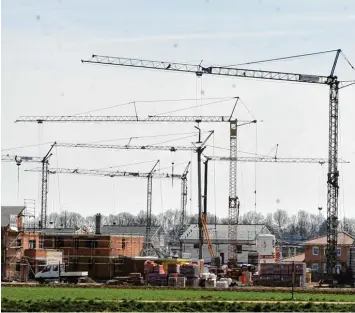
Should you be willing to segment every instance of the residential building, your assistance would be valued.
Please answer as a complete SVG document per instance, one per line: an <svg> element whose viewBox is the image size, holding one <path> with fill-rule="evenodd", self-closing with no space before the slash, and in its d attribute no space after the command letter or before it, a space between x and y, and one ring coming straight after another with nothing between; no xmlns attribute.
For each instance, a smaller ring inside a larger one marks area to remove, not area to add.
<svg viewBox="0 0 355 313"><path fill-rule="evenodd" d="M63 261L67 266L68 270L79 271L88 271L89 276L93 279L110 279L118 275L117 267L120 262L120 257L135 256L140 255L143 248L144 237L142 235L133 233L129 234L84 234L77 231L60 229L45 229L40 231L42 244L45 249L57 249L63 251Z"/></svg>
<svg viewBox="0 0 355 313"><path fill-rule="evenodd" d="M228 237L228 225L216 224L218 225L208 224L207 227L209 234L216 256L220 256L222 260L222 263L226 264L228 260L228 248L231 243L235 244L238 257L238 263L248 263L248 256L249 252L259 252L260 255L265 256L264 260L269 259L274 259L275 249L275 237L270 232L265 225L261 224L247 225L239 224L237 228L237 238L236 242L232 242ZM199 249L198 226L197 224L191 224L180 237L182 245L183 252L191 254L191 258L198 258ZM206 240L204 240L203 251L203 257L206 263L210 263L211 259Z"/></svg>
<svg viewBox="0 0 355 313"><path fill-rule="evenodd" d="M146 234L146 227L144 226L130 226L110 225L103 225L101 228L101 234L105 235L124 234L129 234L127 235L134 234L146 237L145 236ZM166 236L164 231L163 231L162 227L151 227L151 241L154 247L158 249L162 249L166 246L165 242L166 240Z"/></svg>
<svg viewBox="0 0 355 313"><path fill-rule="evenodd" d="M34 277L35 273L45 264L50 260L52 260L56 251L46 251L40 248L40 234L36 232L26 230L24 222L27 216L26 206L2 206L1 209L1 252L2 256L1 263L1 276L2 280L6 279L13 280L20 280L25 281Z"/></svg>
<svg viewBox="0 0 355 313"><path fill-rule="evenodd" d="M305 247L305 255L304 262L306 263L307 267L312 269L312 279L316 281L324 277L324 275L327 271L326 262L326 258L327 236L312 239L304 242L303 244ZM349 250L353 243L354 243L355 237L345 232L339 232L337 239L337 256L340 262L337 263L336 268L336 272L343 270L341 263L347 263Z"/></svg>

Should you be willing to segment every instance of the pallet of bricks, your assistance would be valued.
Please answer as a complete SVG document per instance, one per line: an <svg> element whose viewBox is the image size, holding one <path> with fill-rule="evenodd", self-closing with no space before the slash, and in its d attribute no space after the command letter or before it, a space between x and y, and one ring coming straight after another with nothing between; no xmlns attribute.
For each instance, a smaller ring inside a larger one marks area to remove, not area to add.
<svg viewBox="0 0 355 313"><path fill-rule="evenodd" d="M158 286L166 286L167 284L167 275L163 269L163 265L157 264L156 263L151 261L147 261L144 266L145 275L146 281L149 285Z"/></svg>
<svg viewBox="0 0 355 313"><path fill-rule="evenodd" d="M180 268L180 275L186 278L186 286L190 287L195 288L200 286L200 278L199 280L200 272L200 266L197 264L182 264Z"/></svg>
<svg viewBox="0 0 355 313"><path fill-rule="evenodd" d="M176 287L183 288L186 286L186 277L184 277L181 273L181 266L178 264L168 264L168 285L172 287Z"/></svg>
<svg viewBox="0 0 355 313"><path fill-rule="evenodd" d="M305 286L306 268L306 264L302 262L296 262L294 263L261 263L259 266L259 270L258 274L253 276L254 285L267 286L292 286L293 273L294 271L294 286L301 287Z"/></svg>
<svg viewBox="0 0 355 313"><path fill-rule="evenodd" d="M118 284L124 284L139 285L143 285L143 279L141 275L141 273L130 273L129 276L119 277L114 277L114 279L117 283Z"/></svg>

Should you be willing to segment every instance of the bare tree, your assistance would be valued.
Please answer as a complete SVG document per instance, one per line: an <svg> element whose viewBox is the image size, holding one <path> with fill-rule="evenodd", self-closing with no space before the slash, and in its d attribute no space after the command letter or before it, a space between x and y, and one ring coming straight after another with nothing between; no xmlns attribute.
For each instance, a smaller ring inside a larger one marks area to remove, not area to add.
<svg viewBox="0 0 355 313"><path fill-rule="evenodd" d="M241 218L240 221L242 224L249 224L247 225L254 224L261 224L265 222L265 218L263 214L255 211L249 211L245 213L244 213Z"/></svg>
<svg viewBox="0 0 355 313"><path fill-rule="evenodd" d="M286 211L282 209L278 209L273 215L273 226L276 232L275 236L276 234L280 239L284 235L287 229L290 219L288 215L287 211Z"/></svg>
<svg viewBox="0 0 355 313"><path fill-rule="evenodd" d="M340 229L352 235L355 235L355 218L344 218L340 223Z"/></svg>

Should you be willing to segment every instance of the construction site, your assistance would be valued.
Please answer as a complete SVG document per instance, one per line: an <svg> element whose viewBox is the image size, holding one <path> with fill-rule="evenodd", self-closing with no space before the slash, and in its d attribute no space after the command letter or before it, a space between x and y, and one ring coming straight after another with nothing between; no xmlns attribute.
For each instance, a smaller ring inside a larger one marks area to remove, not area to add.
<svg viewBox="0 0 355 313"><path fill-rule="evenodd" d="M237 56L228 60L200 61L186 61L176 53L157 53L157 60L149 57L155 54L147 51L147 59L138 58L145 50L131 49L133 58L117 56L107 47L108 55L71 53L69 61L82 70L81 78L88 78L85 100L81 101L82 87L74 88L75 84L85 84L77 78L66 81L50 110L50 89L43 88L42 105L35 108L14 109L5 137L18 128L18 136L6 140L7 146L2 146L2 192L7 202L1 206L1 277L3 286L45 286L107 286L121 288L188 289L228 291L256 288L263 290L292 290L292 300L295 290L346 288L353 295L355 286L355 229L351 188L353 155L353 129L349 129L349 116L339 116L344 92L344 105L353 101L355 81L353 61L346 50L338 49L292 53L286 47L283 54L255 58L260 53L252 53L246 62L235 64ZM42 92L31 90L30 104L34 94ZM19 105L14 94L12 106Z"/></svg>
<svg viewBox="0 0 355 313"><path fill-rule="evenodd" d="M339 284L353 286L355 274L354 264L355 252L352 234L346 234L347 258L340 259L337 249L345 243L339 241L338 218L339 172L337 163L349 163L338 158L338 123L339 89L352 83L340 81L334 73L342 50L337 50L329 76L322 76L222 67L215 67L94 55L81 63L143 68L154 70L190 73L201 79L206 75L219 75L255 79L260 79L309 84L322 84L329 87L329 127L328 158L284 158L277 156L260 156L248 157L238 156L238 128L259 122L255 120L239 120L234 115L240 97L233 98L234 105L230 116L150 116L142 118L137 116L94 116L90 115L56 116L20 116L15 123L30 122L42 125L49 123L132 123L136 124L155 123L191 123L198 131L198 140L190 146L170 145L132 145L131 140L125 145L54 142L44 156L2 155L2 161L16 163L19 172L22 163L38 163L40 167L25 170L41 173L41 192L40 215L36 216L34 209L34 201L26 201L23 207L3 207L1 211L8 214L9 224L3 226L3 279L25 281L34 280L37 274L51 264L64 264L67 271L83 271L91 278L98 280L130 281L134 275L134 282L163 285L178 285L180 275L184 280L181 286L204 286L208 283L227 287L234 284L257 284L271 286L282 286L294 284L302 287L311 282L311 274L303 260L297 261L285 258L280 254L281 244L265 225L241 225L239 221L240 207L237 184L237 164L241 162L266 163L302 163L327 164L327 207L324 276L319 283L333 286ZM48 203L49 177L53 174L62 174L134 178L143 178L147 180L146 209L146 226L130 227L126 230L117 225L102 225L101 212L96 213L95 229L74 229L50 227L54 223L48 220ZM96 169L64 168L50 168L50 160L55 147L91 149L166 151L172 153L179 151L193 152L197 160L187 160L184 171L177 174L172 161L171 173L158 171L159 159L149 172L113 171ZM156 178L180 182L180 204L179 239L166 247L161 227L152 227L152 212L153 182ZM228 224L213 228L207 223L208 207L208 178L209 162L229 162ZM206 123L212 125L216 123L225 124L229 129L229 156L206 155L207 143L215 131L202 132L200 126ZM188 201L188 181L190 165L193 161L197 169L197 216L197 224L188 224L186 208ZM51 261L52 254L57 256Z"/></svg>

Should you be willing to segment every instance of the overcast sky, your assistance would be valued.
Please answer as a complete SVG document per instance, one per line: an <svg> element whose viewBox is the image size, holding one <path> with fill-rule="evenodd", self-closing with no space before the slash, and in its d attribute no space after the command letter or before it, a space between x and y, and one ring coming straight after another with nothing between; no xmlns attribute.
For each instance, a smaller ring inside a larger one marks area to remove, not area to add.
<svg viewBox="0 0 355 313"><path fill-rule="evenodd" d="M2 154L44 156L53 141L79 143L94 142L126 144L129 137L146 137L132 140L132 144L190 145L198 140L194 124L83 124L77 123L57 124L13 123L21 115L69 115L135 101L139 116L157 114L210 102L209 98L241 97L242 101L237 105L236 116L240 119L258 119L258 125L239 127L239 156L248 156L242 152L274 155L278 143L278 157L328 157L328 87L241 79L205 75L201 80L190 74L83 64L79 61L96 54L181 62L226 65L319 51L341 48L350 61L355 65L355 4L353 0L285 1L227 1L187 1L50 0L26 1L3 0L2 5L2 77L1 144ZM241 213L254 209L265 214L281 207L291 214L300 208L316 214L319 206L326 208L326 165L308 164L245 164L238 163L238 193L241 203ZM146 179L108 178L73 175L51 175L49 186L48 213L70 210L84 215L126 212L136 213L146 208ZM50 167L98 169L114 167L120 170L148 172L159 158L161 172L171 173L174 161L174 173L182 173L188 161L192 161L189 189L188 213L197 213L196 154L188 152L122 151L54 148ZM355 192L354 86L340 91L340 127L339 156L353 163L340 165L339 217L355 217ZM29 163L21 165L18 182L16 164L2 162L2 205L20 205L26 199L34 199L40 208L40 179L38 174L24 171L37 166ZM209 182L209 211L225 217L228 212L228 162L210 163ZM251 68L329 75L335 53L286 61L255 65ZM153 183L153 214L170 208L180 208L180 182L157 178ZM215 135L208 141L207 155L228 156L229 139L228 124L201 124L202 131L215 130ZM189 110L176 112L171 115L230 115L235 100L227 100ZM135 115L133 104L90 113L94 115ZM355 79L355 73L341 55L336 73L342 81ZM145 102L151 100L196 99L200 100ZM256 208L254 204L255 187L257 192ZM34 147L12 149L30 145Z"/></svg>

